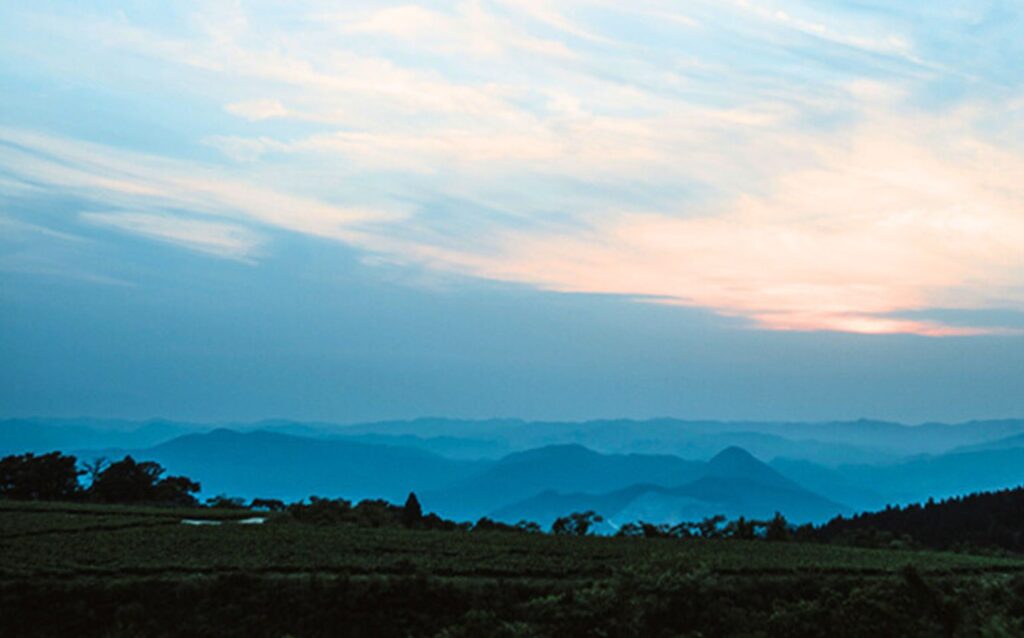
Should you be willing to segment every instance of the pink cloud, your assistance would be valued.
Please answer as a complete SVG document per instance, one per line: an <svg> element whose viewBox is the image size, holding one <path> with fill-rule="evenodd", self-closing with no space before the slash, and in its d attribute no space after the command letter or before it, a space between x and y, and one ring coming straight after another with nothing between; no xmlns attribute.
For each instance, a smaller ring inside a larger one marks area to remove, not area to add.
<svg viewBox="0 0 1024 638"><path fill-rule="evenodd" d="M938 336L981 334L990 330L889 317L896 314L938 307L984 308L994 300L1013 307L1024 302L1016 292L1024 280L1024 160L942 122L879 117L848 136L818 145L819 163L778 176L768 194L744 194L721 208L689 217L659 213L625 213L594 223L584 234L507 234L496 251L455 254L442 252L424 257L443 266L501 280L522 282L557 291L630 295L669 303L710 308L722 314L747 318L756 325L771 330L828 330L871 334L904 333Z"/></svg>

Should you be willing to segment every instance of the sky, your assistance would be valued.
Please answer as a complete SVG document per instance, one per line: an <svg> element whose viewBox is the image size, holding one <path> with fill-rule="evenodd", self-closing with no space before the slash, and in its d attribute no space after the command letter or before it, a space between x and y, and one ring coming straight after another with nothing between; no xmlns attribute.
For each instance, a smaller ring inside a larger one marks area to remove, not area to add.
<svg viewBox="0 0 1024 638"><path fill-rule="evenodd" d="M547 418L650 417L823 420L868 417L912 422L1024 416L1024 52L1024 7L1015 2L716 0L611 2L606 0L425 2L54 2L0 3L0 416L76 416L245 420L278 417L342 422L422 416Z"/></svg>

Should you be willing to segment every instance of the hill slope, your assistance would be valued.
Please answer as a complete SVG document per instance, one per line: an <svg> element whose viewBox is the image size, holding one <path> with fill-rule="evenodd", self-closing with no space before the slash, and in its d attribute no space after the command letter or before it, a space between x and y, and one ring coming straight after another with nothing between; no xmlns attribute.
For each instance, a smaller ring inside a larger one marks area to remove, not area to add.
<svg viewBox="0 0 1024 638"><path fill-rule="evenodd" d="M598 451L619 453L656 451L693 457L709 455L727 445L738 445L767 458L781 455L829 464L869 462L880 459L895 460L898 456L945 453L959 446L978 444L1024 433L1024 420L975 421L957 424L931 423L913 426L891 422L866 420L826 422L686 421L677 419L627 420L599 420L583 422L556 422L509 420L476 421L430 418L413 420L360 424L338 429L339 433L466 437L497 441L519 450L554 444L579 444Z"/></svg>
<svg viewBox="0 0 1024 638"><path fill-rule="evenodd" d="M509 455L445 489L421 494L421 501L426 508L452 518L477 517L498 507L550 490L562 492L575 491L609 491L640 482L658 485L672 485L700 475L705 464L663 455L617 455L601 454L578 445L560 445L545 447Z"/></svg>
<svg viewBox="0 0 1024 638"><path fill-rule="evenodd" d="M226 493L235 496L252 497L257 496L296 500L313 495L351 499L382 498L394 501L403 500L409 492L433 489L464 477L477 469L478 463L451 460L417 449L326 439L314 439L261 431L243 433L221 429L205 434L186 435L154 447L137 451L137 458L158 461L172 473L183 474L201 482L204 494Z"/></svg>
<svg viewBox="0 0 1024 638"><path fill-rule="evenodd" d="M905 456L947 453L966 446L985 446L1000 439L1024 434L1024 420L979 421L956 424L932 423L914 426L871 420L832 422L687 421L675 419L629 420L598 420L582 422L554 422L514 420L462 420L428 418L415 420L348 425L314 422L271 421L224 424L239 431L264 430L309 437L362 437L365 442L393 443L466 458L467 445L475 456L497 457L501 454L551 445L579 444L604 453L674 454L687 458L708 458L724 447L737 445L765 459L780 457L808 460L831 466L860 463L894 462ZM97 448L144 448L185 433L211 430L212 425L167 421L121 421L105 419L12 419L0 422L0 453Z"/></svg>
<svg viewBox="0 0 1024 638"><path fill-rule="evenodd" d="M97 419L0 419L0 456L30 452L41 453L59 450L66 452L79 449L114 448L140 448L155 445L175 437L205 429L193 424L159 420L140 422Z"/></svg>
<svg viewBox="0 0 1024 638"><path fill-rule="evenodd" d="M826 540L870 530L884 531L896 536L908 535L918 542L930 548L943 549L958 547L997 547L1015 552L1024 552L1024 487L953 498L939 502L930 501L924 505L916 504L905 507L888 508L882 511L861 514L851 518L834 519L817 532Z"/></svg>
<svg viewBox="0 0 1024 638"><path fill-rule="evenodd" d="M672 487L649 484L639 484L604 493L563 493L547 491L519 502L498 509L491 514L499 520L513 522L521 519L532 520L547 525L556 517L575 511L593 510L618 524L640 520L656 523L673 523L698 520L707 516L723 514L729 517L744 516L756 518L771 517L777 510L795 522L821 521L851 510L847 507L806 490L741 449L729 447L703 466L697 479Z"/></svg>
<svg viewBox="0 0 1024 638"><path fill-rule="evenodd" d="M863 465L838 467L837 471L857 485L885 490L892 503L910 503L935 498L943 498L975 492L996 490L1024 484L1024 447L1005 448L919 457L893 464L874 466Z"/></svg>

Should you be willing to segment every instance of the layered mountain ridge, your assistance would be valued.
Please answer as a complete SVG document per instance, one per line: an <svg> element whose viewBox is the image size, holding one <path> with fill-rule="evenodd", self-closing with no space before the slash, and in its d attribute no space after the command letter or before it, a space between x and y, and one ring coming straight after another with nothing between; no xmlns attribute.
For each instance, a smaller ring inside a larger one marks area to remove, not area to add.
<svg viewBox="0 0 1024 638"><path fill-rule="evenodd" d="M0 422L0 455L61 449L87 461L99 456L119 458L125 454L162 463L170 473L188 475L203 484L203 494L300 500L311 495L351 499L378 498L399 501L415 490L426 508L462 521L485 516L514 522L521 518L546 522L570 512L594 509L616 522L642 519L651 522L690 520L708 515L763 517L778 511L795 521L822 521L837 514L1019 485L1024 479L1024 420L910 426L876 421L786 424L782 423L681 421L672 419L598 421L579 423L430 419L349 426L281 421L217 426L166 421L131 422L96 419L11 419Z"/></svg>

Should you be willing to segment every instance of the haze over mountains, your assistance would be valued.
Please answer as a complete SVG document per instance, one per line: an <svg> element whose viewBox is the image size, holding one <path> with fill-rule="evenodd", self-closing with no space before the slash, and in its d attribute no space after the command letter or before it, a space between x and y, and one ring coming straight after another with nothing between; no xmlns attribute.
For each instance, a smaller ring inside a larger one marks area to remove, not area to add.
<svg viewBox="0 0 1024 638"><path fill-rule="evenodd" d="M672 523L718 514L764 518L778 511L794 522L821 522L836 515L977 491L1016 486L1024 482L1024 420L1014 420L911 426L875 421L823 423L696 422L667 419L648 421L600 421L577 423L427 419L348 426L280 421L218 426L164 421L136 422L99 420L15 419L0 421L0 455L61 449L86 460L99 456L114 458L127 454L161 463L173 474L184 474L202 483L205 497L217 494L297 500L313 495L351 499L382 498L398 502L412 490L418 493L425 508L462 521L487 516L505 521L532 520L543 524L572 511L595 510L617 524L638 520Z"/></svg>
<svg viewBox="0 0 1024 638"><path fill-rule="evenodd" d="M718 514L734 517L770 518L775 512L782 512L791 520L799 522L821 522L837 515L851 513L849 508L806 490L756 459L741 448L733 447L724 450L707 462L693 464L689 469L693 473L691 481L678 476L663 483L643 482L605 493L562 493L556 490L549 490L527 499L501 508L492 514L497 519L511 522L522 519L534 521L546 525L567 512L585 510L597 511L607 518L622 523L641 520L672 524L684 521L693 521Z"/></svg>

